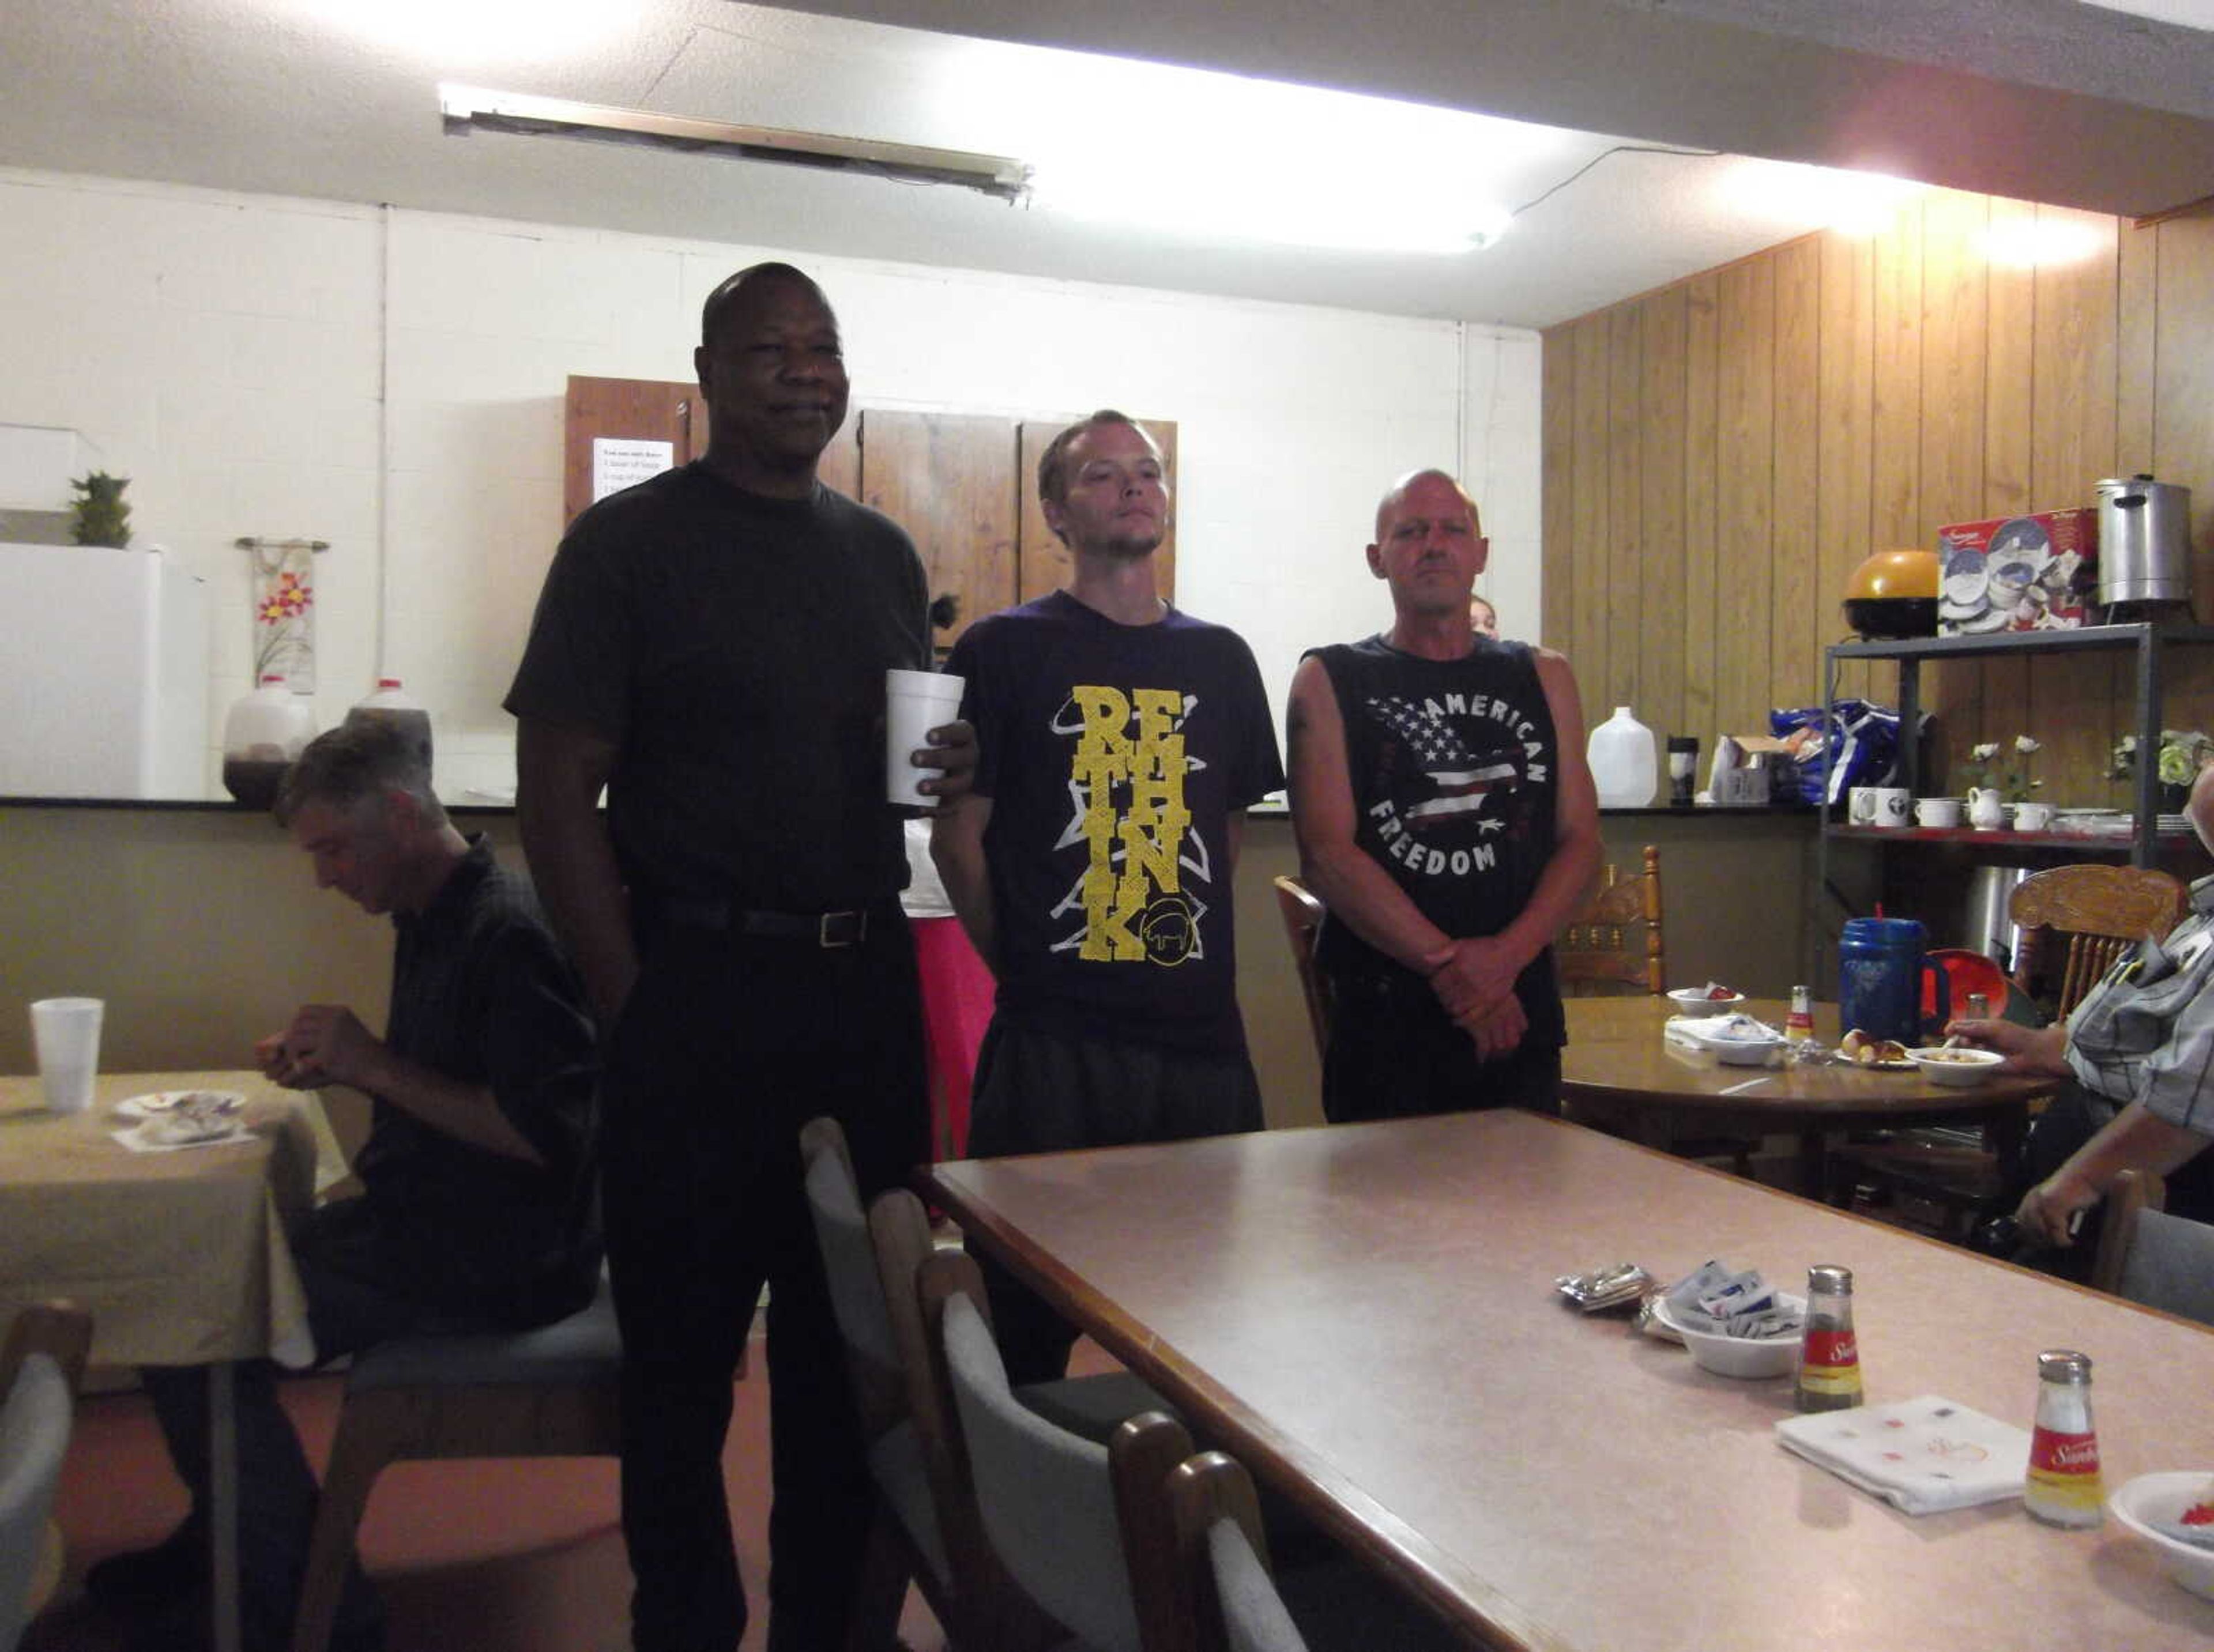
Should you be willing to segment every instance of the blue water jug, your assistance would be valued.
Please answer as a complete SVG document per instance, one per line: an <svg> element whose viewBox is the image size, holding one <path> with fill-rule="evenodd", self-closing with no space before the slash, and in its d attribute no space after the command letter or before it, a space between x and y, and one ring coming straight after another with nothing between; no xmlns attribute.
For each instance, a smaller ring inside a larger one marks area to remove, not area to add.
<svg viewBox="0 0 2214 1652"><path fill-rule="evenodd" d="M1934 977L1935 1026L1942 1027L1949 1018L1949 982L1945 972L1923 956L1924 931L1920 923L1905 919L1854 918L1844 924L1840 945L1840 1032L1857 1028L1870 1036L1911 1045L1922 1043L1923 1027L1919 1015L1925 973Z"/></svg>

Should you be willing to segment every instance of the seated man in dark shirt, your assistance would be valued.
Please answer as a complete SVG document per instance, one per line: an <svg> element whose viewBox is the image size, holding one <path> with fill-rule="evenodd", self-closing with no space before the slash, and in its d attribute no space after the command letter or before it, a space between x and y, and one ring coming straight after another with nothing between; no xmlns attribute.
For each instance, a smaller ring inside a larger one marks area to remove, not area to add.
<svg viewBox="0 0 2214 1652"><path fill-rule="evenodd" d="M391 914L397 938L388 1027L380 1040L344 1005L305 1004L284 1029L257 1044L258 1064L272 1081L297 1088L346 1083L372 1098L372 1128L353 1165L364 1192L315 1210L291 1235L319 1362L412 1332L530 1328L580 1309L594 1293L601 1256L592 1186L594 1038L579 984L547 930L524 879L499 867L486 840L466 840L449 820L412 746L399 732L373 722L336 729L311 742L288 776L275 813L313 863L319 887L335 887L370 914ZM287 1646L316 1495L315 1481L278 1400L271 1366L255 1362L237 1374L242 1620L248 1652ZM178 1470L193 1493L193 1515L159 1548L103 1562L86 1579L95 1597L123 1603L165 1598L168 1610L145 1644L187 1647L205 1635L205 1609L190 1588L205 1575L208 1440L205 1369L163 1367L143 1373ZM354 1652L382 1643L375 1598L359 1576L351 1579L333 1646Z"/></svg>

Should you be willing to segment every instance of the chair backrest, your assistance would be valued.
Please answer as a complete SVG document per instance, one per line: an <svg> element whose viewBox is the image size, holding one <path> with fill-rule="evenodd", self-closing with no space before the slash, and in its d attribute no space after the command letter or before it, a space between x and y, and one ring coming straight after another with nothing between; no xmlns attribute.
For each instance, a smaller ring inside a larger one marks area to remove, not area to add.
<svg viewBox="0 0 2214 1652"><path fill-rule="evenodd" d="M2135 1211L2120 1264L2118 1293L2126 1300L2214 1326L2214 1226L2174 1216L2149 1203Z"/></svg>
<svg viewBox="0 0 2214 1652"><path fill-rule="evenodd" d="M1105 1447L1047 1422L1014 1397L992 1335L981 1276L967 1255L945 1250L925 1262L917 1286L923 1313L931 1330L933 1362L953 1400L953 1418L984 1532L994 1555L1017 1585L1066 1629L1098 1652L1171 1652L1173 1643L1141 1625L1161 1608L1172 1544L1159 1497L1144 1493L1148 1479L1156 1486L1190 1446L1180 1425L1157 1413L1128 1423ZM1134 1576L1145 1580L1146 1611Z"/></svg>
<svg viewBox="0 0 2214 1652"><path fill-rule="evenodd" d="M1273 880L1281 915L1300 983L1318 1052L1326 1052L1331 1015L1329 985L1315 968L1314 955L1318 935L1327 911L1323 902L1296 878L1280 875Z"/></svg>
<svg viewBox="0 0 2214 1652"><path fill-rule="evenodd" d="M1171 1509L1177 1557L1177 1594L1180 1619L1187 1625L1192 1652L1306 1652L1306 1643L1287 1612L1271 1574L1253 1482L1241 1465L1219 1452L1189 1458L1171 1474L1166 1490Z"/></svg>
<svg viewBox="0 0 2214 1652"><path fill-rule="evenodd" d="M873 1441L908 1418L908 1399L876 1255L842 1128L828 1117L814 1119L803 1129L800 1140L805 1192L865 1436Z"/></svg>
<svg viewBox="0 0 2214 1652"><path fill-rule="evenodd" d="M2101 1206L2100 1225L2092 1268L2087 1283L2094 1289L2112 1295L2120 1295L2124 1264L2135 1235L2138 1214L2146 1209L2164 1210L2165 1189L2161 1178L2148 1170L2131 1168L2120 1171L2108 1188Z"/></svg>
<svg viewBox="0 0 2214 1652"><path fill-rule="evenodd" d="M906 1392L906 1404L935 1516L937 1538L959 1625L945 1625L953 1643L1018 1647L1039 1644L1049 1625L1041 1609L1011 1581L987 1538L963 1446L959 1421L921 1305L923 1269L937 1250L927 1210L913 1192L894 1188L880 1195L869 1208L868 1222L884 1306Z"/></svg>
<svg viewBox="0 0 2214 1652"><path fill-rule="evenodd" d="M14 1652L28 1620L32 1582L71 1429L74 1396L90 1339L90 1318L66 1307L39 1305L21 1311L0 1350L0 1652Z"/></svg>
<svg viewBox="0 0 2214 1652"><path fill-rule="evenodd" d="M1625 986L1658 997L1667 990L1659 850L1648 844L1642 850L1642 872L1625 879L1613 864L1605 868L1600 887L1571 920L1555 946L1555 959L1563 986Z"/></svg>
<svg viewBox="0 0 2214 1652"><path fill-rule="evenodd" d="M2030 875L2015 888L2009 900L2009 917L2021 932L2014 974L2027 986L2040 969L2058 974L2058 983L2052 997L2056 1015L2067 1015L2131 946L2149 936L2164 938L2186 913L2187 888L2171 875L2157 870L2095 863L2052 868ZM2066 938L2057 962L2048 956L2057 936Z"/></svg>

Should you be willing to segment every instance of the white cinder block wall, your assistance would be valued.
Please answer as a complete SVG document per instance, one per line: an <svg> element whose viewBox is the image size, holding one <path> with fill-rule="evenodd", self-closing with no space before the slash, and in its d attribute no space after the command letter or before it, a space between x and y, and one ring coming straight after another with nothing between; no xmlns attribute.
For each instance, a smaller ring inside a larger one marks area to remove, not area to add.
<svg viewBox="0 0 2214 1652"><path fill-rule="evenodd" d="M441 790L456 802L512 789L512 723L498 708L560 525L563 394L569 374L688 380L700 301L726 273L763 257L786 257L817 275L841 315L857 405L1027 416L1112 405L1179 422L1179 603L1238 626L1253 645L1278 706L1301 649L1380 626L1388 607L1362 563L1375 499L1396 473L1422 465L1458 468L1483 503L1495 555L1487 584L1510 634L1532 635L1538 607L1538 338L1528 332L482 220L0 169L0 422L80 430L131 483L137 544L157 544L214 583L211 730L248 683L253 637L243 533L329 539L318 564L319 722L328 727L385 670L434 710Z"/></svg>

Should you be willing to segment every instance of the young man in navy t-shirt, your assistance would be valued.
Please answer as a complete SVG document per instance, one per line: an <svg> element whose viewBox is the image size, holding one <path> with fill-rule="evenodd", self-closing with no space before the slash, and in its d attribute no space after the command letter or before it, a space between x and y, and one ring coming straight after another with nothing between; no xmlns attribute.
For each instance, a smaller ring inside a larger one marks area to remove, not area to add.
<svg viewBox="0 0 2214 1652"><path fill-rule="evenodd" d="M1251 650L1233 631L1183 614L1158 595L1153 555L1168 531L1171 497L1159 446L1124 414L1103 410L1061 434L1041 457L1039 489L1047 521L1072 552L1074 575L1067 588L976 623L956 645L948 669L967 679L963 716L976 726L980 755L972 792L935 823L933 855L965 928L999 978L995 1013L979 1057L968 1150L986 1156L1177 1139L1262 1128L1261 1103L1236 1001L1232 881L1245 808L1284 783L1266 698ZM1013 1280L987 1270L1001 1350L1016 1383L1062 1375L1074 1331Z"/></svg>

